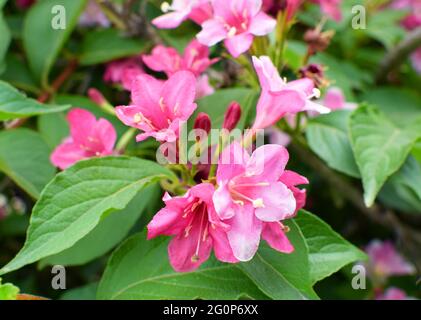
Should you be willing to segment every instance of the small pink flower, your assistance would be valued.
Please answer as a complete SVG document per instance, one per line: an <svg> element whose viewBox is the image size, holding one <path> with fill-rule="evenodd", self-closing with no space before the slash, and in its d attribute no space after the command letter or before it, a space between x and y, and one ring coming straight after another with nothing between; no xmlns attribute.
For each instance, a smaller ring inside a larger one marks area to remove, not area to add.
<svg viewBox="0 0 421 320"><path fill-rule="evenodd" d="M419 47L411 56L411 61L413 66L415 70L418 74L421 74L421 47Z"/></svg>
<svg viewBox="0 0 421 320"><path fill-rule="evenodd" d="M259 58L253 56L253 62L262 90L257 106L257 114L253 129L263 129L272 125L287 114L292 114L304 111L315 111L319 113L329 113L330 109L311 101L312 98L319 97L320 91L314 87L313 81L307 78L292 81L288 83L280 77L279 73L268 56L263 56Z"/></svg>
<svg viewBox="0 0 421 320"><path fill-rule="evenodd" d="M322 102L324 106L325 106L331 110L336 110L343 109L354 110L357 106L357 104L353 103L347 103L345 99L345 97L341 89L337 87L333 87L329 89L328 90Z"/></svg>
<svg viewBox="0 0 421 320"><path fill-rule="evenodd" d="M85 10L80 17L79 21L79 25L87 27L96 26L108 27L112 24L110 22L103 12L98 4L95 0L89 0L88 5L87 5Z"/></svg>
<svg viewBox="0 0 421 320"><path fill-rule="evenodd" d="M134 80L136 77L144 73L141 64L140 57L131 57L133 58L128 58L114 61L107 64L105 72L103 77L104 81L122 85L124 89L130 91Z"/></svg>
<svg viewBox="0 0 421 320"><path fill-rule="evenodd" d="M159 45L154 48L151 55L143 55L142 58L144 63L151 69L158 72L165 72L167 76L170 76L176 72L182 70L187 70L192 72L197 77L203 73L206 69L219 60L220 59L209 59L209 48L201 44L196 40L192 40L186 48L182 57L176 49Z"/></svg>
<svg viewBox="0 0 421 320"><path fill-rule="evenodd" d="M206 96L213 94L215 91L215 89L210 85L208 76L205 74L201 76L200 75L197 79L196 86L196 99L199 99Z"/></svg>
<svg viewBox="0 0 421 320"><path fill-rule="evenodd" d="M72 109L67 116L67 120L70 126L70 136L65 139L53 152L51 156L51 162L56 166L63 170L80 160L95 157L107 156L113 154L114 145L117 137L116 132L111 123L107 120L102 118L97 121L94 115L83 109Z"/></svg>
<svg viewBox="0 0 421 320"><path fill-rule="evenodd" d="M175 142L179 133L179 127L188 120L197 107L194 101L196 93L196 80L193 74L187 71L178 71L166 81L158 80L147 74L143 74L137 77L133 83L131 95L133 104L128 106L121 106L116 108L117 117L126 125L145 131L137 136L137 141L141 141L149 137L153 137L159 141Z"/></svg>
<svg viewBox="0 0 421 320"><path fill-rule="evenodd" d="M403 10L409 10L409 14L401 21L401 23L405 29L409 30L413 30L420 26L421 26L421 1L417 0L396 0L391 3L390 7L394 9Z"/></svg>
<svg viewBox="0 0 421 320"><path fill-rule="evenodd" d="M221 261L233 263L237 262L229 245L226 233L228 226L220 220L215 211L212 199L214 188L212 184L206 183L202 183L191 188L185 195L171 198L167 193L163 199L166 206L157 213L148 225L148 240L160 235L174 236L168 247L169 259L171 264L176 271L181 272L187 272L197 269L202 263L208 259L213 248L216 258Z"/></svg>
<svg viewBox="0 0 421 320"><path fill-rule="evenodd" d="M341 0L313 0L313 2L317 3L320 5L322 13L329 17L339 23L342 19L342 14L340 6L341 4Z"/></svg>
<svg viewBox="0 0 421 320"><path fill-rule="evenodd" d="M407 294L402 290L398 288L392 287L388 289L382 294L380 294L376 296L375 300L413 300L414 298L407 296Z"/></svg>
<svg viewBox="0 0 421 320"><path fill-rule="evenodd" d="M237 57L249 49L253 41L254 36L263 36L270 33L276 25L276 21L261 10L262 3L261 0L233 0L229 1L223 0L212 0L212 4L214 12L214 16L202 24L202 31L197 35L197 39L203 44L208 46L212 46L223 40L227 49L232 56Z"/></svg>
<svg viewBox="0 0 421 320"><path fill-rule="evenodd" d="M217 178L218 188L213 197L216 212L222 220L230 226L227 235L235 257L241 261L249 261L254 255L258 248L261 237L267 241L271 247L279 251L289 253L294 249L285 235L283 224L279 221L292 217L303 204L302 193L295 189L295 185L308 182L305 178L285 170L289 156L286 149L278 145L266 145L256 149L251 156L238 143L234 142L222 153L218 165ZM298 200L294 197L298 194Z"/></svg>
<svg viewBox="0 0 421 320"><path fill-rule="evenodd" d="M396 250L394 246L391 241L386 241L382 242L378 240L374 240L366 247L366 251L370 259L367 265L368 270L370 275L376 279L384 279L388 277L393 276L413 274L415 271L414 266L407 262Z"/></svg>
<svg viewBox="0 0 421 320"><path fill-rule="evenodd" d="M166 1L161 5L161 9L165 14L159 17L154 19L152 22L156 27L160 28L169 29L178 27L184 20L190 19L199 24L203 23L205 20L209 19L212 15L212 8L209 3L209 0L173 0L170 6Z"/></svg>

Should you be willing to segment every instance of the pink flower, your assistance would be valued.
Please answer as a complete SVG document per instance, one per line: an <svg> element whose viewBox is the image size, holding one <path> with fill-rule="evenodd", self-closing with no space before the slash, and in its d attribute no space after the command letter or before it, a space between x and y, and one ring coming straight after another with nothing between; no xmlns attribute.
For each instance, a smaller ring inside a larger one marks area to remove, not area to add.
<svg viewBox="0 0 421 320"><path fill-rule="evenodd" d="M286 11L286 17L287 21L290 21L293 17L303 1L304 0L263 0L262 3L262 10L266 12L271 15L276 17L279 11L284 10Z"/></svg>
<svg viewBox="0 0 421 320"><path fill-rule="evenodd" d="M183 56L180 56L176 49L159 45L154 48L151 55L143 55L142 58L144 63L151 69L158 72L165 72L167 76L170 76L176 72L182 70L187 70L192 72L197 77L203 73L206 69L219 60L220 59L209 59L209 48L201 44L196 40L192 40L186 48Z"/></svg>
<svg viewBox="0 0 421 320"><path fill-rule="evenodd" d="M388 289L387 290L385 293L377 295L375 299L376 300L413 300L414 298L407 296L407 294L402 290L398 288L392 287Z"/></svg>
<svg viewBox="0 0 421 320"><path fill-rule="evenodd" d="M414 68L418 74L421 74L421 47L419 47L411 56L411 61Z"/></svg>
<svg viewBox="0 0 421 320"><path fill-rule="evenodd" d="M174 236L169 245L168 250L170 263L177 272L187 272L197 269L202 263L208 259L213 248L216 258L221 261L233 263L237 262L229 245L226 233L227 225L220 220L215 211L212 199L214 188L212 184L207 183L203 183L192 187L184 196L170 197L167 193L163 199L166 206L157 213L148 225L148 240L160 235Z"/></svg>
<svg viewBox="0 0 421 320"><path fill-rule="evenodd" d="M232 56L237 57L249 49L253 41L254 36L262 36L271 32L276 25L276 21L261 10L262 0L233 0L229 1L223 0L212 0L212 4L214 11L214 16L202 24L202 31L197 35L197 39L203 44L208 46L212 46L223 40L226 47Z"/></svg>
<svg viewBox="0 0 421 320"><path fill-rule="evenodd" d="M382 242L378 240L374 240L366 247L366 251L370 259L366 266L370 275L374 278L381 280L391 276L398 275L404 275L413 274L415 271L414 266L407 262L396 250L394 246L390 241L386 241Z"/></svg>
<svg viewBox="0 0 421 320"><path fill-rule="evenodd" d="M187 71L178 71L166 81L158 80L147 74L143 74L137 77L133 83L131 94L133 104L128 106L121 106L116 108L117 117L126 125L145 131L137 136L137 141L141 141L149 137L153 137L159 141L175 142L179 133L179 128L183 123L187 121L197 107L194 102L196 91L196 80L193 74Z"/></svg>
<svg viewBox="0 0 421 320"><path fill-rule="evenodd" d="M197 79L196 86L196 99L200 99L201 98L212 94L215 92L214 88L210 85L208 76L206 74L201 76L200 75Z"/></svg>
<svg viewBox="0 0 421 320"><path fill-rule="evenodd" d="M192 20L198 24L200 24L212 16L212 8L209 3L209 0L173 0L170 6L166 1L161 6L162 11L166 13L159 17L154 19L152 22L156 27L161 28L169 29L178 27L182 22L188 19Z"/></svg>
<svg viewBox="0 0 421 320"><path fill-rule="evenodd" d="M253 129L263 129L272 125L287 114L292 114L304 111L315 111L321 113L329 113L330 109L311 101L312 98L319 97L320 91L314 87L313 81L307 78L292 81L288 83L280 77L279 73L268 56L263 56L259 58L253 56L253 64L259 79L260 84L262 88L262 92L257 105L257 114Z"/></svg>
<svg viewBox="0 0 421 320"><path fill-rule="evenodd" d="M340 22L342 19L342 13L340 8L341 0L313 0L313 2L317 3L321 6L321 11L330 18L336 21L336 22Z"/></svg>
<svg viewBox="0 0 421 320"><path fill-rule="evenodd" d="M123 59L114 61L107 64L105 72L103 77L104 81L114 83L121 84L125 90L131 91L133 81L136 77L144 73L141 64L140 57L133 57L131 58Z"/></svg>
<svg viewBox="0 0 421 320"><path fill-rule="evenodd" d="M111 24L107 17L105 15L102 11L100 7L95 0L90 0L87 5L85 10L80 17L79 21L79 25L87 27L96 26L96 25L104 27L109 27Z"/></svg>
<svg viewBox="0 0 421 320"><path fill-rule="evenodd" d="M216 212L222 220L230 226L227 235L235 257L241 261L249 261L254 255L258 248L261 237L267 241L269 245L278 251L288 253L293 251L293 247L289 242L284 232L285 228L280 221L292 217L303 204L302 193L295 189L295 185L307 182L305 178L291 172L284 170L289 158L288 152L284 147L277 145L266 145L256 149L251 156L238 143L234 142L222 153L218 166L217 177L218 188L213 197ZM298 202L295 197L294 193L298 194Z"/></svg>
<svg viewBox="0 0 421 320"><path fill-rule="evenodd" d="M116 132L111 123L107 120L102 118L97 121L94 115L83 109L75 109L70 111L67 116L67 120L70 126L70 136L65 139L53 152L51 156L51 162L56 166L63 170L80 160L95 157L107 156L113 154L114 145L117 137Z"/></svg>
<svg viewBox="0 0 421 320"><path fill-rule="evenodd" d="M353 103L347 103L345 99L345 97L341 89L337 87L332 87L327 91L322 104L332 110L346 109L350 110L354 110L357 106L357 104Z"/></svg>
<svg viewBox="0 0 421 320"><path fill-rule="evenodd" d="M402 25L408 30L413 30L420 26L421 26L421 2L418 0L396 0L391 3L390 7L394 9L403 10L407 10L410 12L401 22Z"/></svg>

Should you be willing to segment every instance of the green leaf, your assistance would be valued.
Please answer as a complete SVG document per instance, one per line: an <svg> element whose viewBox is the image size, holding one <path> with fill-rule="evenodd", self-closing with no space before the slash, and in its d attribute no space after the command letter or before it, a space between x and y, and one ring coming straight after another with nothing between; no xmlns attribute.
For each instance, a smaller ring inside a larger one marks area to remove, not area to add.
<svg viewBox="0 0 421 320"><path fill-rule="evenodd" d="M242 116L237 127L238 128L243 129L250 117L250 113L254 111L256 104L258 93L252 89L242 88L234 88L232 89L224 89L216 91L214 94L204 97L198 101L198 108L192 118L193 120L199 112L204 112L208 114L212 121L212 128L221 128L223 123L225 111L230 103L234 101L238 102L241 106L242 110Z"/></svg>
<svg viewBox="0 0 421 320"><path fill-rule="evenodd" d="M146 188L137 194L134 199L130 201L126 208L120 211L112 213L100 221L98 225L89 233L83 238L77 242L71 247L58 254L48 257L40 261L40 269L47 265L65 265L65 266L85 264L105 254L123 240L150 203L153 202L159 202L160 190L158 186L154 185Z"/></svg>
<svg viewBox="0 0 421 320"><path fill-rule="evenodd" d="M310 119L306 132L308 142L311 149L332 168L353 177L361 177L355 161L348 135L347 123L351 112L346 110L339 110L326 115L320 116Z"/></svg>
<svg viewBox="0 0 421 320"><path fill-rule="evenodd" d="M5 1L0 1L0 36L1 34L0 41L0 75L5 69L5 63L4 59L9 47L11 39L11 34L8 26L4 18L3 12L2 9L5 3Z"/></svg>
<svg viewBox="0 0 421 320"><path fill-rule="evenodd" d="M310 273L310 277L313 284L327 277L341 269L343 267L353 262L363 260L366 258L365 254L340 236L328 225L318 217L302 209L294 219L304 235L309 251Z"/></svg>
<svg viewBox="0 0 421 320"><path fill-rule="evenodd" d="M386 116L377 109L364 105L354 111L350 118L350 131L351 143L358 167L362 176L364 191L364 199L365 203L368 207L373 204L379 191L388 178L402 166L417 139L421 134L419 129L421 125L419 121L413 123L404 127L398 126L390 121Z"/></svg>
<svg viewBox="0 0 421 320"><path fill-rule="evenodd" d="M60 300L95 300L98 284L99 283L95 282L77 288L71 289L66 290L64 294L61 295Z"/></svg>
<svg viewBox="0 0 421 320"><path fill-rule="evenodd" d="M19 288L18 288L12 284L8 283L2 284L2 280L0 277L0 300L16 300L17 296L19 293Z"/></svg>
<svg viewBox="0 0 421 320"><path fill-rule="evenodd" d="M406 126L417 118L421 116L421 95L418 93L409 89L392 87L381 87L379 88L372 88L363 95L362 99L373 105L375 105L393 122L400 126Z"/></svg>
<svg viewBox="0 0 421 320"><path fill-rule="evenodd" d="M0 120L7 120L19 118L23 118L32 116L36 115L52 113L61 111L65 110L70 107L65 105L59 106L45 105L40 103L35 100L28 98L6 82L0 81Z"/></svg>
<svg viewBox="0 0 421 320"><path fill-rule="evenodd" d="M121 32L115 29L110 28L108 29L101 29L97 31L87 33L83 41L83 46L80 58L81 64L86 65L98 64L125 57L134 55L138 55L144 51L145 51L146 43L138 39L129 38L122 35Z"/></svg>
<svg viewBox="0 0 421 320"><path fill-rule="evenodd" d="M39 200L33 209L25 245L13 260L0 270L0 275L20 268L25 265L60 252L72 246L95 228L103 217L115 210L122 210L138 192L147 186L164 178L176 179L172 172L153 162L130 157L107 157L103 158L93 158L79 162L65 171L58 174L47 186L43 191Z"/></svg>
<svg viewBox="0 0 421 320"><path fill-rule="evenodd" d="M54 177L56 170L51 164L49 159L50 155L50 150L39 134L31 130L25 129L15 129L13 130L0 132L0 170L10 177L14 182L34 198L38 198L42 190L49 181Z"/></svg>
<svg viewBox="0 0 421 320"><path fill-rule="evenodd" d="M32 75L28 67L26 62L21 58L15 55L8 55L6 58L6 63L7 67L4 73L1 78L12 85L23 90L28 91L36 95L39 95L40 91L37 86L36 82L33 80Z"/></svg>
<svg viewBox="0 0 421 320"><path fill-rule="evenodd" d="M290 232L287 234L289 239L294 247L294 252L289 254L280 253L274 250L262 242L258 252L252 260L246 263L239 264L240 269L244 271L256 284L262 292L273 299L316 299L318 298L312 288L312 284L310 280L310 273L308 257L308 250L303 235L297 226L295 222L291 220L286 223L290 228Z"/></svg>
<svg viewBox="0 0 421 320"><path fill-rule="evenodd" d="M379 199L389 207L409 213L416 213L421 214L421 164L414 158L410 156L400 170L391 177L379 194Z"/></svg>
<svg viewBox="0 0 421 320"><path fill-rule="evenodd" d="M48 75L63 47L70 36L78 20L80 14L83 10L88 0L44 0L39 1L30 8L27 14L24 22L23 39L24 46L29 62L29 66L37 81L41 83L44 88L48 87ZM57 20L63 22L63 20L59 19L62 10L53 13L53 8L64 8L65 16L64 29L55 29L52 24Z"/></svg>
<svg viewBox="0 0 421 320"><path fill-rule="evenodd" d="M262 299L266 298L242 272L232 264L223 264L211 259L195 271L187 273L178 273L173 270L168 261L167 252L168 238L160 238L146 241L146 233L140 233L126 240L113 254L108 262L107 266L98 288L97 298L114 300L125 299L131 300L140 299L237 299L243 297Z"/></svg>

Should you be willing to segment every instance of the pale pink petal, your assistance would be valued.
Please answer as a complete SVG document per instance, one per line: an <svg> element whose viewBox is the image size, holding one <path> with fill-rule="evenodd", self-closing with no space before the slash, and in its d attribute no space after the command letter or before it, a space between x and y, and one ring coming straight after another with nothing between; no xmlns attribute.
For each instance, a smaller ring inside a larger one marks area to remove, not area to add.
<svg viewBox="0 0 421 320"><path fill-rule="evenodd" d="M178 27L184 20L186 20L190 12L191 11L175 11L173 12L167 13L163 15L152 20L152 24L159 28L166 29L170 29Z"/></svg>
<svg viewBox="0 0 421 320"><path fill-rule="evenodd" d="M242 33L225 39L224 43L228 51L232 56L236 58L246 51L250 48L253 41L253 35L249 33Z"/></svg>
<svg viewBox="0 0 421 320"><path fill-rule="evenodd" d="M239 204L236 214L229 222L231 228L227 233L231 248L232 248L234 256L240 261L248 261L252 259L256 252L259 246L261 232L262 230L262 222L255 217L253 206L245 204L247 205L241 206Z"/></svg>
<svg viewBox="0 0 421 320"><path fill-rule="evenodd" d="M247 163L246 168L246 176L254 176L258 179L268 181L277 181L284 171L285 167L288 162L289 158L288 150L283 146L272 144L262 146L255 150Z"/></svg>
<svg viewBox="0 0 421 320"><path fill-rule="evenodd" d="M249 27L249 32L257 36L263 36L268 34L273 31L276 25L276 20L271 17L263 12L259 12L253 19Z"/></svg>
<svg viewBox="0 0 421 320"><path fill-rule="evenodd" d="M280 76L278 71L268 56L262 56L258 58L254 56L252 58L254 67L259 79L259 81L263 91L279 91L285 86L285 82Z"/></svg>
<svg viewBox="0 0 421 320"><path fill-rule="evenodd" d="M181 58L179 54L176 49L172 48L168 48L161 45L157 45L152 51L151 55L143 55L142 58L143 62L152 70L159 72L165 72L169 76L176 72L180 67L181 62Z"/></svg>
<svg viewBox="0 0 421 320"><path fill-rule="evenodd" d="M213 247L215 255L217 259L223 262L231 263L235 263L238 262L238 258L237 260L234 255L227 236L226 232L225 232L219 228L214 228L210 227L209 230L211 236L213 241Z"/></svg>
<svg viewBox="0 0 421 320"><path fill-rule="evenodd" d="M294 250L294 248L288 239L285 233L282 228L282 224L278 222L273 222L269 223L264 223L262 233L262 237L269 245L269 246L278 251L284 253L292 253Z"/></svg>
<svg viewBox="0 0 421 320"><path fill-rule="evenodd" d="M198 41L203 44L208 46L212 46L226 38L227 34L227 30L225 29L224 24L219 20L213 19L205 21L202 25L202 31L198 33L196 37L197 37Z"/></svg>
<svg viewBox="0 0 421 320"><path fill-rule="evenodd" d="M226 183L222 183L215 192L213 196L213 200L215 209L219 217L219 218L223 220L232 218L235 214L235 206L233 205L233 201L231 197L230 192Z"/></svg>
<svg viewBox="0 0 421 320"><path fill-rule="evenodd" d="M218 165L217 175L217 179L218 183L220 182L227 181L236 176L244 172L246 164L249 158L250 157L245 149L237 142L232 142L229 146L225 148L220 157Z"/></svg>
<svg viewBox="0 0 421 320"><path fill-rule="evenodd" d="M341 89L339 88L335 87L331 88L327 91L323 101L323 104L327 107L332 110L342 109L345 108L345 98Z"/></svg>
<svg viewBox="0 0 421 320"><path fill-rule="evenodd" d="M213 94L215 91L215 89L210 85L208 76L207 75L203 75L197 78L196 89L196 99L199 99L206 96Z"/></svg>

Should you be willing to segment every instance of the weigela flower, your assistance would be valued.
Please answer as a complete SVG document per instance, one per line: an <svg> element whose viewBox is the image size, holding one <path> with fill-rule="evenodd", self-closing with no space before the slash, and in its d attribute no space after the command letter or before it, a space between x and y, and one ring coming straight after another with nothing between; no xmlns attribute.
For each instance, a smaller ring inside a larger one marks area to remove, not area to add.
<svg viewBox="0 0 421 320"><path fill-rule="evenodd" d="M342 14L340 6L341 4L341 0L314 0L312 1L320 5L322 13L329 17L339 23L342 19Z"/></svg>
<svg viewBox="0 0 421 320"><path fill-rule="evenodd" d="M141 141L149 137L153 137L159 141L175 142L178 136L180 126L188 120L197 107L194 102L196 91L196 80L193 74L188 71L178 71L166 81L158 80L151 76L143 73L134 80L131 93L132 105L126 106L120 106L116 108L117 117L126 125L142 130L144 133L137 135L137 141Z"/></svg>
<svg viewBox="0 0 421 320"><path fill-rule="evenodd" d="M253 257L258 248L261 237L267 241L271 247L279 251L288 253L294 249L285 235L285 228L281 221L292 217L303 204L305 200L305 193L296 189L296 185L308 182L305 178L285 170L289 156L287 151L284 147L277 145L266 145L256 149L251 156L235 141L223 151L219 161L216 179L218 186L213 197L216 213L230 227L227 233L228 239L235 257L241 261L248 261Z"/></svg>
<svg viewBox="0 0 421 320"><path fill-rule="evenodd" d="M212 16L212 8L210 5L209 0L173 0L171 5L165 2L161 5L161 9L165 14L159 17L154 19L152 22L156 27L161 28L169 29L178 27L182 22L188 19L192 20L198 24L200 24Z"/></svg>
<svg viewBox="0 0 421 320"><path fill-rule="evenodd" d="M51 156L51 162L56 166L63 170L80 160L95 157L107 156L113 154L114 145L117 137L115 129L109 121L101 118L98 121L93 114L83 109L72 109L67 116L67 120L70 126L70 136L65 139L53 152Z"/></svg>
<svg viewBox="0 0 421 320"><path fill-rule="evenodd" d="M285 11L286 13L286 17L287 21L290 21L294 16L296 12L299 8L303 1L304 0L263 0L263 4L262 7L264 11L276 17L279 11Z"/></svg>
<svg viewBox="0 0 421 320"><path fill-rule="evenodd" d="M80 17L79 21L79 25L87 27L96 26L108 27L112 24L110 22L101 9L101 8L95 0L89 0L88 5L87 5L85 10Z"/></svg>
<svg viewBox="0 0 421 320"><path fill-rule="evenodd" d="M276 21L261 10L262 3L261 0L234 0L230 1L222 0L211 0L214 13L213 17L202 24L202 31L197 35L197 39L203 44L208 46L212 46L223 40L226 47L229 52L233 57L237 57L248 50L253 42L254 36L263 36L268 34L275 28Z"/></svg>
<svg viewBox="0 0 421 320"><path fill-rule="evenodd" d="M345 99L345 97L341 89L337 87L333 87L329 89L328 90L325 95L322 104L332 110L346 109L351 110L355 109L358 105L354 103L347 103Z"/></svg>
<svg viewBox="0 0 421 320"><path fill-rule="evenodd" d="M320 92L315 87L313 81L307 78L292 81L288 83L280 77L279 73L268 56L263 56L259 58L253 56L253 62L262 90L257 106L256 119L252 129L263 129L272 125L287 114L292 114L304 111L315 111L319 113L330 113L329 109L310 100L315 97L319 98Z"/></svg>
<svg viewBox="0 0 421 320"><path fill-rule="evenodd" d="M205 70L220 59L209 59L209 48L206 46L193 39L186 48L182 57L174 48L157 45L152 51L151 55L143 55L142 58L144 63L151 69L158 72L165 72L167 76L170 76L176 72L182 70L187 70L192 72L196 77L202 74Z"/></svg>
<svg viewBox="0 0 421 320"><path fill-rule="evenodd" d="M131 57L133 58L128 58L114 61L107 64L105 72L103 77L104 81L109 82L116 84L121 84L125 90L131 91L133 82L136 77L144 73L143 69L141 65L140 57Z"/></svg>
<svg viewBox="0 0 421 320"><path fill-rule="evenodd" d="M168 77L178 71L185 70L192 72L197 77L196 94L196 98L204 97L204 96L212 94L214 90L209 83L209 79L207 75L200 75L208 68L219 60L218 58L212 59L209 58L209 47L200 44L197 40L193 39L186 48L182 56L178 53L176 49L159 45L155 47L150 55L143 55L142 58L146 66L155 71L160 72L164 72Z"/></svg>
<svg viewBox="0 0 421 320"><path fill-rule="evenodd" d="M223 223L216 213L213 205L212 198L214 191L214 185L207 183L203 183L190 188L184 196L170 197L167 193L164 197L165 207L159 211L148 225L148 240L160 235L174 236L168 247L169 259L171 264L176 271L183 272L187 272L197 269L202 263L208 259L213 248L217 260L233 263L238 261L233 254L226 235L227 225Z"/></svg>
<svg viewBox="0 0 421 320"><path fill-rule="evenodd" d="M412 300L415 298L407 296L406 292L398 288L393 287L386 289L386 292L377 295L375 299L376 300Z"/></svg>
<svg viewBox="0 0 421 320"><path fill-rule="evenodd" d="M405 260L396 250L392 242L388 241L382 242L378 240L374 240L366 247L366 251L368 255L370 260L366 265L368 271L371 277L375 280L379 280L381 281L391 276L407 275L412 274L415 272L414 266Z"/></svg>
<svg viewBox="0 0 421 320"><path fill-rule="evenodd" d="M21 9L26 9L32 6L36 1L37 0L15 0L16 6Z"/></svg>

